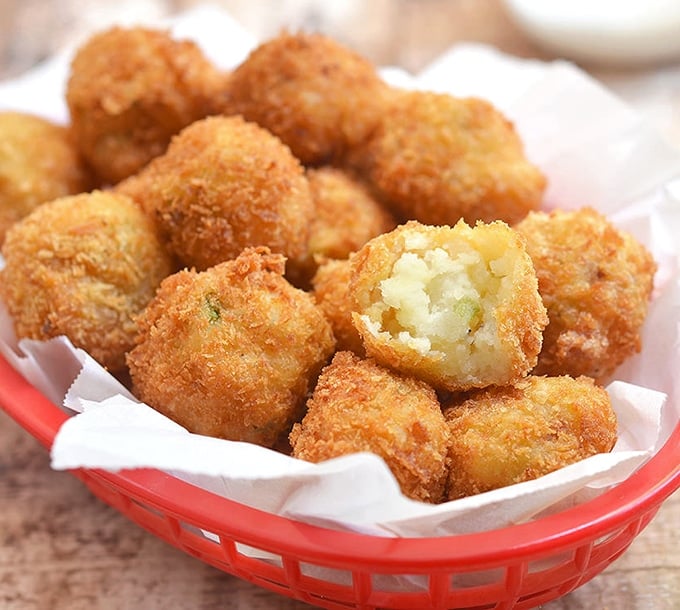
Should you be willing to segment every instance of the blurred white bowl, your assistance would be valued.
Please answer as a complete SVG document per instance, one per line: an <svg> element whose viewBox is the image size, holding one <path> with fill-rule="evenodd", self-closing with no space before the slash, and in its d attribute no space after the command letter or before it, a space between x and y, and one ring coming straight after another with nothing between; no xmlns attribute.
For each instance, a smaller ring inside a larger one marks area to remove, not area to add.
<svg viewBox="0 0 680 610"><path fill-rule="evenodd" d="M625 66L634 66L680 59L680 0L504 0L509 13L523 31L537 44L552 52L569 59L580 62Z"/></svg>

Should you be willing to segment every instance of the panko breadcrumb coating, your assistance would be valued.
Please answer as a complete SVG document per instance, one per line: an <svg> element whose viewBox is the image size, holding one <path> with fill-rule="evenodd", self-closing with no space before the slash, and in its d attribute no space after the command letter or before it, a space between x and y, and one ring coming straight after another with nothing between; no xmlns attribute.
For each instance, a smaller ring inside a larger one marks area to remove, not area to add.
<svg viewBox="0 0 680 610"><path fill-rule="evenodd" d="M322 262L312 280L312 293L317 303L330 323L337 343L337 350L351 351L361 356L365 354L363 341L352 321L352 313L354 309L354 302L350 295L349 287L351 274L351 264L349 259L338 260L330 259Z"/></svg>
<svg viewBox="0 0 680 610"><path fill-rule="evenodd" d="M290 436L294 457L313 462L317 462L352 453L366 451L382 457L396 478L404 495L417 500L435 503L442 500L447 473L447 456L449 433L437 397L433 389L423 382L400 375L382 367L370 360L363 360L348 352L337 352L330 365L323 370L313 394L308 403L308 411L301 423L294 426Z"/></svg>
<svg viewBox="0 0 680 610"><path fill-rule="evenodd" d="M367 354L382 364L425 380L440 390L458 391L495 384L508 384L524 376L535 366L547 317L538 289L535 272L520 235L500 221L487 224L479 223L473 228L461 221L454 226L433 227L411 221L391 232L370 240L352 259L350 294L355 302L353 322L363 339Z"/></svg>
<svg viewBox="0 0 680 610"><path fill-rule="evenodd" d="M174 40L167 31L138 27L128 28L114 27L91 36L78 50L72 62L66 97L79 147L86 159L105 183L114 184L139 170L153 158L164 152L172 135L196 120L220 111L228 77L210 63L196 44L187 40Z"/></svg>
<svg viewBox="0 0 680 610"><path fill-rule="evenodd" d="M238 257L201 272L183 270L164 280L156 296L138 320L139 331L135 346L127 359L136 396L192 432L200 434L272 447L302 415L305 400L320 371L333 353L335 343L330 326L310 295L292 286L283 278L284 258L264 248L247 249Z"/></svg>
<svg viewBox="0 0 680 610"><path fill-rule="evenodd" d="M340 169L327 166L316 169L309 169L306 173L310 186L315 212L311 222L307 256L300 260L291 259L287 263L287 276L293 283L302 287L307 287L320 259L345 259L372 238L395 228L397 223L391 213L371 196L363 184L346 172Z"/></svg>
<svg viewBox="0 0 680 610"><path fill-rule="evenodd" d="M618 229L600 213L590 208L577 210L533 213L515 227L526 239L527 250L533 261L539 281L539 289L548 312L549 323L544 333L543 346L535 373L548 375L569 374L573 376L586 375L601 380L612 373L626 359L641 349L640 331L647 314L656 266L651 254L631 235Z"/></svg>
<svg viewBox="0 0 680 610"><path fill-rule="evenodd" d="M17 337L44 340L61 335L67 336L76 347L81 347L112 372L124 371L126 352L133 347L136 330L134 318L150 301L162 279L173 271L172 260L158 240L153 226L136 203L123 195L95 191L61 198L43 204L9 230L2 252L7 264L0 274L0 294L12 317Z"/></svg>
<svg viewBox="0 0 680 610"><path fill-rule="evenodd" d="M170 248L184 265L202 270L226 260L235 258L247 247L265 246L289 258L302 258L306 255L310 223L313 215L313 201L303 167L280 140L267 131L238 117L215 116L196 121L174 137L166 153L156 159L141 172L118 185L117 190L128 194L140 203L156 221Z"/></svg>
<svg viewBox="0 0 680 610"><path fill-rule="evenodd" d="M596 454L611 451L617 439L617 420L607 392L587 377L574 378L567 376L549 377L529 376L511 386L489 388L476 391L458 405L445 407L444 412L451 434L449 454L450 470L448 485L448 498L452 500L533 479Z"/></svg>
<svg viewBox="0 0 680 610"><path fill-rule="evenodd" d="M284 33L259 45L242 64L233 71L229 84L230 100L228 104L229 112L241 114L247 119L256 122L281 138L305 165L320 165L340 160L348 150L362 143L373 130L383 109L384 99L389 89L370 62L331 39L317 33Z"/></svg>
<svg viewBox="0 0 680 610"><path fill-rule="evenodd" d="M526 159L521 141L512 124L488 102L474 98L459 99L448 95L412 90L396 96L380 122L380 126L363 150L354 159L381 199L393 206L395 213L405 220L414 219L426 224L454 224L461 218L468 222L502 220L511 224L520 220L528 211L539 208L546 183L543 174Z"/></svg>
<svg viewBox="0 0 680 610"><path fill-rule="evenodd" d="M27 215L40 204L60 197L79 193L88 190L92 185L92 179L79 154L70 129L34 115L8 111L0 113L0 245L2 245L6 233L10 226Z"/></svg>

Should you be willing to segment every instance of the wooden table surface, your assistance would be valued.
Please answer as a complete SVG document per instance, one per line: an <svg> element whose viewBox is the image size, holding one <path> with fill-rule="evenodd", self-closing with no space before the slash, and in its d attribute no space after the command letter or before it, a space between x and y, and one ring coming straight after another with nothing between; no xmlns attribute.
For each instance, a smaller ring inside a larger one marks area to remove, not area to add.
<svg viewBox="0 0 680 610"><path fill-rule="evenodd" d="M81 483L69 474L50 470L47 451L0 410L0 610L55 610L155 608L173 609L301 609L310 607L248 584L201 563L147 533L92 496ZM317 28L354 47L378 64L395 64L416 71L458 40L473 40L494 44L503 50L523 56L550 57L530 44L505 16L497 0L382 0L333 3L314 0L260 1L225 0L219 3L261 38L274 34L281 26ZM673 610L680 607L680 494L675 494L665 503L652 523L640 534L629 550L603 573L568 596L543 606L546 610ZM193 5L192 1L174 0L58 2L34 0L0 0L0 79L17 75L74 38L121 16L162 16Z"/></svg>

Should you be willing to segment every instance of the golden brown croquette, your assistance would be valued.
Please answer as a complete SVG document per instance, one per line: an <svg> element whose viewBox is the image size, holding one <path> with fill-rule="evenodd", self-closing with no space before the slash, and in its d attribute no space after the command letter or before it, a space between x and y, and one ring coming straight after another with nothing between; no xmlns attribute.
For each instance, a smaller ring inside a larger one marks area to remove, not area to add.
<svg viewBox="0 0 680 610"><path fill-rule="evenodd" d="M66 97L79 149L104 183L114 184L138 171L152 159L165 151L172 135L196 120L219 111L228 79L210 63L196 44L186 40L174 40L167 31L138 27L128 28L114 27L93 35L77 51L72 62Z"/></svg>
<svg viewBox="0 0 680 610"><path fill-rule="evenodd" d="M283 277L284 259L264 248L247 249L238 257L201 272L182 270L164 280L155 298L138 319L139 330L135 347L127 357L135 394L144 402L195 433L273 447L281 435L287 435L292 424L301 417L307 395L321 369L333 353L335 343L330 326L310 295L290 285Z"/></svg>
<svg viewBox="0 0 680 610"><path fill-rule="evenodd" d="M150 301L162 279L173 271L172 260L159 241L153 226L136 203L124 195L96 191L60 198L43 204L9 230L2 251L7 266L0 272L0 294L12 316L18 337L44 340L61 335L67 336L76 347L82 348L114 373L125 369L125 352L133 347L136 330L134 318Z"/></svg>
<svg viewBox="0 0 680 610"><path fill-rule="evenodd" d="M463 401L445 406L444 412L451 434L449 454L450 466L448 498L452 500L533 479L598 453L609 452L614 446L617 436L617 421L607 392L587 377L572 378L568 376L551 377L529 376L510 386L493 387L473 392Z"/></svg>
<svg viewBox="0 0 680 610"><path fill-rule="evenodd" d="M641 349L640 331L647 314L656 266L651 254L631 235L618 229L600 213L590 208L576 210L533 213L515 227L524 237L538 277L539 289L548 313L549 323L544 333L543 346L535 373L549 375L568 374L573 376L586 375L600 380L610 374L627 358Z"/></svg>
<svg viewBox="0 0 680 610"><path fill-rule="evenodd" d="M79 193L88 190L92 185L92 178L80 156L70 129L34 115L8 111L0 113L0 246L4 240L5 235L10 226L27 215L40 204L60 197Z"/></svg>
<svg viewBox="0 0 680 610"><path fill-rule="evenodd" d="M310 169L306 172L314 205L314 213L310 226L310 232L307 255L301 259L290 259L287 263L286 275L296 285L306 288L318 265L318 260L331 259L345 259L372 238L396 227L397 223L392 214L372 197L365 186L357 179L339 168L327 166L317 169Z"/></svg>
<svg viewBox="0 0 680 610"><path fill-rule="evenodd" d="M539 208L546 183L543 174L525 158L522 143L511 122L487 101L474 98L459 99L449 95L418 91L411 91L394 96L376 131L364 149L355 153L362 172L375 190L380 199L388 203L403 220L414 219L426 224L454 224L461 218L468 222L502 220L511 224L520 220L528 211Z"/></svg>
<svg viewBox="0 0 680 610"><path fill-rule="evenodd" d="M314 208L308 182L300 163L280 140L265 130L238 117L215 116L200 120L187 127L174 137L166 153L156 159L143 171L120 184L116 189L138 200L156 222L170 249L184 265L202 270L226 260L236 258L244 248L264 246L289 258L302 258L306 256L309 230Z"/></svg>
<svg viewBox="0 0 680 610"><path fill-rule="evenodd" d="M312 280L312 293L318 305L325 315L332 327L338 350L351 351L361 356L365 354L362 338L352 322L352 313L356 307L350 293L351 264L349 259L336 260L330 259L322 262Z"/></svg>
<svg viewBox="0 0 680 610"><path fill-rule="evenodd" d="M439 390L459 391L495 384L508 384L524 376L535 366L547 317L538 289L536 275L521 236L501 221L471 227L461 221L453 227L434 227L411 221L391 232L372 239L351 258L352 270L350 293L355 305L353 322L363 339L367 354L382 364L425 380Z"/></svg>
<svg viewBox="0 0 680 610"><path fill-rule="evenodd" d="M230 80L230 112L242 114L246 119L256 122L281 138L305 165L320 165L341 160L347 151L363 142L375 127L389 89L378 75L374 66L367 60L333 40L318 33L304 33L292 34L284 33L259 45L242 64L233 71Z"/></svg>
<svg viewBox="0 0 680 610"><path fill-rule="evenodd" d="M314 463L355 452L368 451L382 457L396 478L404 495L414 499L435 503L441 501L447 474L447 453L449 433L434 389L423 382L403 376L380 366L371 360L363 360L349 352L338 352L329 366L324 369L308 405L308 411L301 423L294 426L290 436L294 456Z"/></svg>

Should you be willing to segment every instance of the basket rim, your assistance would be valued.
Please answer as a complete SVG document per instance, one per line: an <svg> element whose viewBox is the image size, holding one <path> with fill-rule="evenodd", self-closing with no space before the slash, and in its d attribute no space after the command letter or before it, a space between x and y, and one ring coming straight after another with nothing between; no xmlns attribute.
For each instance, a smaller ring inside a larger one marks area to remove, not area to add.
<svg viewBox="0 0 680 610"><path fill-rule="evenodd" d="M149 505L176 519L199 525L210 532L285 556L293 556L300 560L341 568L370 570L378 559L383 568L392 572L419 573L445 567L464 567L466 571L517 562L529 558L568 549L605 535L628 524L644 513L654 510L680 486L680 421L662 448L630 477L596 498L572 508L526 523L475 533L436 537L382 537L321 527L263 511L217 495L159 470L147 468L114 472L97 469L81 469L81 478L92 476L123 492L133 499ZM70 417L33 386L0 354L0 407L49 450L59 427Z"/></svg>

